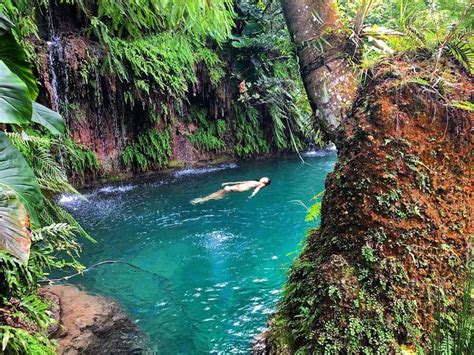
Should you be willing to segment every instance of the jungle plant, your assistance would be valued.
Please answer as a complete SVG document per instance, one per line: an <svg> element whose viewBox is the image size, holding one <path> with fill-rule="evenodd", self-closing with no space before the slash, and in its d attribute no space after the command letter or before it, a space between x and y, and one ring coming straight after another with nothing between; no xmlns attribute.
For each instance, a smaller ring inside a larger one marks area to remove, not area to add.
<svg viewBox="0 0 474 355"><path fill-rule="evenodd" d="M138 136L134 142L125 148L122 157L122 161L126 167L139 171L145 171L154 168L164 167L168 162L172 152L171 149L171 133L169 129L167 129L162 132L158 132L154 130L148 130Z"/></svg>
<svg viewBox="0 0 474 355"><path fill-rule="evenodd" d="M240 108L252 107L262 112L265 119L264 126L269 127L271 132L267 137L274 146L280 151L297 151L303 148L310 135L314 132L311 117L311 109L300 80L295 80L298 76L298 66L290 40L287 34L279 3L270 1L237 1L238 18L235 33L232 39L233 52L236 60L233 64L234 74L242 83L239 100L246 104Z"/></svg>
<svg viewBox="0 0 474 355"><path fill-rule="evenodd" d="M366 14L361 31L362 65L363 69L371 65L382 57L391 55L395 50L411 50L419 48L425 48L431 50L438 58L443 53L448 53L457 59L467 70L472 72L473 68L474 51L472 47L472 29L474 24L473 5L469 0L456 1L438 0L429 2L420 0L409 1L403 0L394 0L386 2L371 1L371 11ZM357 11L357 2L353 3L344 1L342 5L342 13L346 14L346 23L350 23L350 19L354 17Z"/></svg>
<svg viewBox="0 0 474 355"><path fill-rule="evenodd" d="M50 130L52 134L61 134L64 130L64 122L58 114L33 101L39 92L29 64L23 50L14 38L10 31L13 25L4 15L0 14L1 25L0 50L0 123L8 124L18 131L21 127L31 125L36 122ZM40 223L36 212L42 208L43 200L38 182L33 172L23 156L13 145L5 133L1 131L0 138L2 160L4 164L1 171L2 175L1 181L2 189L3 213L6 221L10 220L11 225L3 233L0 246L26 263L28 260L30 244L29 227L29 219L35 224ZM23 139L27 140L28 136L23 132Z"/></svg>
<svg viewBox="0 0 474 355"><path fill-rule="evenodd" d="M190 120L198 125L198 129L189 136L189 142L198 149L209 152L220 152L224 151L226 147L224 142L224 138L227 131L226 121L222 119L213 120L208 118L207 113L205 109L193 108L189 115L189 120Z"/></svg>
<svg viewBox="0 0 474 355"><path fill-rule="evenodd" d="M95 152L86 146L78 143L73 140L69 133L60 139L55 139L51 140L51 150L57 155L59 154L63 159L65 167L69 176L75 181L83 181L87 175L93 175L100 174L101 166Z"/></svg>
<svg viewBox="0 0 474 355"><path fill-rule="evenodd" d="M269 153L270 149L270 145L266 139L263 132L261 122L261 116L258 110L253 107L240 103L235 103L233 109L234 107L235 122L234 120L235 140L234 151L237 156L242 157L248 157L260 154Z"/></svg>
<svg viewBox="0 0 474 355"><path fill-rule="evenodd" d="M81 69L81 76L87 80L89 70L99 66L107 75L117 75L120 80L129 84L130 88L127 100L147 104L154 110L159 108L155 101L149 98L152 93L166 95L181 100L191 84L196 80L195 68L198 62L202 62L207 68L213 83L217 83L223 75L223 64L215 50L211 49L207 42L222 44L230 35L234 17L233 0L188 0L179 2L163 0L150 2L145 0L129 1L100 1L95 4L82 0L71 0L66 2L70 6L75 6L79 14L84 18L87 36L94 41L99 42L105 50L100 62L90 66L86 66ZM46 13L57 6L54 2L25 0L12 2L8 0L0 5L0 10L14 18L22 18L21 24L15 36L22 41L23 46L29 48L28 53L32 57L32 43L25 39L39 36L35 20L38 12Z"/></svg>
<svg viewBox="0 0 474 355"><path fill-rule="evenodd" d="M436 319L435 328L431 336L431 343L430 345L432 354L454 355L471 354L474 352L474 312L473 297L474 275L471 269L470 274L465 286L462 299L458 306L460 311L456 314L446 314L441 307L437 309L435 316ZM442 305L443 301L438 304Z"/></svg>
<svg viewBox="0 0 474 355"><path fill-rule="evenodd" d="M300 200L292 201L298 205L302 206L307 212L305 219L305 222L315 222L319 219L320 215L322 202L321 201L325 191L321 191L321 192L312 197L311 200L313 203L309 206L308 206L302 201Z"/></svg>

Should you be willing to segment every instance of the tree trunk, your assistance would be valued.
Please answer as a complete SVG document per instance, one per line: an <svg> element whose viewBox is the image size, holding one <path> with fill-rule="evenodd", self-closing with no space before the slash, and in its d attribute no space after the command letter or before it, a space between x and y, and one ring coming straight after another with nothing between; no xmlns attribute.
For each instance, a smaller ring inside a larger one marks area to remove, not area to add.
<svg viewBox="0 0 474 355"><path fill-rule="evenodd" d="M334 0L280 0L290 34L297 50L302 77L308 97L316 117L316 124L329 139L334 140L336 129L344 116L353 104L357 87L356 80L351 63L351 58L354 53L354 48L342 26Z"/></svg>

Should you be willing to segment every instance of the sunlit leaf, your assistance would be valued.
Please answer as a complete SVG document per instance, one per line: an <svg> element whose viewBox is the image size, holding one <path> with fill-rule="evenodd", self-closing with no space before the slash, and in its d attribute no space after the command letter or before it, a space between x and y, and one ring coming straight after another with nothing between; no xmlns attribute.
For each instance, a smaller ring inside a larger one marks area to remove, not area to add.
<svg viewBox="0 0 474 355"><path fill-rule="evenodd" d="M26 84L15 74L10 70L4 62L0 60L0 122L20 125L30 123L32 114L32 101Z"/></svg>
<svg viewBox="0 0 474 355"><path fill-rule="evenodd" d="M31 237L29 217L24 206L20 202L16 194L11 190L4 186L0 186L0 249L2 249L16 257L24 263L27 263L29 257L31 242Z"/></svg>
<svg viewBox="0 0 474 355"><path fill-rule="evenodd" d="M0 186L3 186L13 191L21 204L25 207L33 222L37 224L37 219L35 209L41 208L43 204L43 199L38 182L32 170L21 153L14 147L4 132L0 132Z"/></svg>
<svg viewBox="0 0 474 355"><path fill-rule="evenodd" d="M468 111L474 112L474 103L467 101L452 101L451 104L451 106L456 108Z"/></svg>
<svg viewBox="0 0 474 355"><path fill-rule="evenodd" d="M321 202L317 202L308 208L308 212L305 218L306 223L307 222L310 222L315 220L319 217L321 209Z"/></svg>
<svg viewBox="0 0 474 355"><path fill-rule="evenodd" d="M0 36L0 58L8 67L16 75L27 85L30 96L33 101L37 98L39 91L35 77L32 71L32 67L23 48L19 44L10 31Z"/></svg>

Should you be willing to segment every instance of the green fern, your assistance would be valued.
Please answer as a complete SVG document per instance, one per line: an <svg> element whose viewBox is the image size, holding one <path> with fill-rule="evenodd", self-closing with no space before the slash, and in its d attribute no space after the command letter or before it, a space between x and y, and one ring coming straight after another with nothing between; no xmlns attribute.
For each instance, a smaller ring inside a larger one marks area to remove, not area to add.
<svg viewBox="0 0 474 355"><path fill-rule="evenodd" d="M166 166L172 153L171 144L171 133L169 129L162 132L158 132L153 130L149 130L139 135L134 142L125 148L122 154L122 161L127 168L139 171L145 171L156 168Z"/></svg>
<svg viewBox="0 0 474 355"><path fill-rule="evenodd" d="M190 111L187 120L196 124L198 128L194 133L190 134L188 138L190 143L196 148L203 151L212 152L224 152L226 149L226 145L224 139L227 132L227 125L225 120L221 119L214 120L208 118L207 111L201 108L193 107Z"/></svg>
<svg viewBox="0 0 474 355"><path fill-rule="evenodd" d="M453 57L457 59L465 68L469 72L472 74L474 71L474 50L467 40L462 36L458 36L452 40L447 43L448 48Z"/></svg>
<svg viewBox="0 0 474 355"><path fill-rule="evenodd" d="M474 353L474 307L473 302L474 278L474 274L471 269L466 283L464 289L462 300L457 306L460 310L455 313L443 313L443 309L437 308L435 316L436 321L434 330L431 336L430 353L437 355L461 355Z"/></svg>
<svg viewBox="0 0 474 355"><path fill-rule="evenodd" d="M235 142L234 151L237 156L242 157L248 157L259 154L264 154L270 152L270 145L265 138L260 121L261 117L259 112L253 107L252 107L237 103L233 105L235 120L234 124L235 138Z"/></svg>
<svg viewBox="0 0 474 355"><path fill-rule="evenodd" d="M56 348L48 338L46 332L31 334L24 330L2 325L0 328L0 349L1 353L10 354L31 354L52 355L56 355Z"/></svg>

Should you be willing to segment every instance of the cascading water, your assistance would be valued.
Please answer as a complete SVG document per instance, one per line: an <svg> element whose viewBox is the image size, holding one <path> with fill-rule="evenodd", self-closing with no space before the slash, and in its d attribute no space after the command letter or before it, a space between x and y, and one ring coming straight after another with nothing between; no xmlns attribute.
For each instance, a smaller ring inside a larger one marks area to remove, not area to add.
<svg viewBox="0 0 474 355"><path fill-rule="evenodd" d="M310 136L310 140L309 144L308 149L309 152L314 151L316 150L316 146L314 138L314 135L313 132Z"/></svg>
<svg viewBox="0 0 474 355"><path fill-rule="evenodd" d="M48 31L48 38L47 42L48 48L48 66L49 74L51 79L50 82L52 89L51 96L52 94L52 104L54 105L53 109L61 113L61 110L67 102L67 86L68 80L67 71L64 66L64 48L61 39L55 30L51 4L48 2L46 14L47 27Z"/></svg>
<svg viewBox="0 0 474 355"><path fill-rule="evenodd" d="M337 153L337 151L336 147L333 143L329 144L323 148L318 149L318 147L315 142L314 136L315 135L311 134L310 139L307 150L303 153L303 156L308 157L315 157L328 155Z"/></svg>

